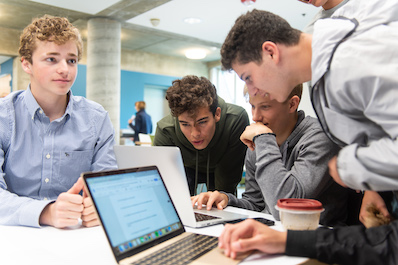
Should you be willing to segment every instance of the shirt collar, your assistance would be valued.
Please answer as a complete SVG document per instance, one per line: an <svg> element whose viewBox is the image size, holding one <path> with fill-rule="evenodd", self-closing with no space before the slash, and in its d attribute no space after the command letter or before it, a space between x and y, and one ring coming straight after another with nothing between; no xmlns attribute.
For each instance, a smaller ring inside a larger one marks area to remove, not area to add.
<svg viewBox="0 0 398 265"><path fill-rule="evenodd" d="M34 119L36 112L41 110L41 108L39 104L38 104L31 91L30 84L26 90L25 97L25 99L26 105L30 116ZM62 119L66 116L70 116L73 111L73 97L71 89L68 93L69 97L69 99L67 107L65 112L61 119Z"/></svg>
<svg viewBox="0 0 398 265"><path fill-rule="evenodd" d="M69 98L66 110L65 111L65 112L64 116L70 116L72 114L74 105L73 102L73 95L71 90L69 90L68 94L67 94Z"/></svg>
<svg viewBox="0 0 398 265"><path fill-rule="evenodd" d="M26 104L29 114L32 118L32 119L34 118L37 111L41 109L39 105L33 95L30 88L30 84L26 90L25 95L25 100Z"/></svg>

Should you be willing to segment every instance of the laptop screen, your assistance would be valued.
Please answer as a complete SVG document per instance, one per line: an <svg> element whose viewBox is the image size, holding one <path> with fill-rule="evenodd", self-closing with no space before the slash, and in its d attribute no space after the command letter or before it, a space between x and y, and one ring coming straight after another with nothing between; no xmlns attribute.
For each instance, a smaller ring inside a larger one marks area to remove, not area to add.
<svg viewBox="0 0 398 265"><path fill-rule="evenodd" d="M109 241L116 256L147 245L159 240L164 237L165 239L175 231L183 229L183 226L174 207L157 167L153 166L151 167L145 167L83 174L85 181Z"/></svg>

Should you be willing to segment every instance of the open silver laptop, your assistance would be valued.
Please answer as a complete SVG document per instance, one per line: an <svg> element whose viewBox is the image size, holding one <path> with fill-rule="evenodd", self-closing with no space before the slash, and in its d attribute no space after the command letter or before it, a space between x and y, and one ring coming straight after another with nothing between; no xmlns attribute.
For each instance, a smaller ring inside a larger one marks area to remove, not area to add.
<svg viewBox="0 0 398 265"><path fill-rule="evenodd" d="M82 173L86 188L92 199L95 208L117 263L122 264L132 264L136 265L149 264L154 265L159 264L237 264L240 260L233 260L226 257L217 246L219 240L215 237L186 232L171 199L160 174L156 166L152 166L97 172ZM249 255L245 254L241 258Z"/></svg>
<svg viewBox="0 0 398 265"><path fill-rule="evenodd" d="M211 211L195 209L192 207L187 179L186 178L181 152L178 147L170 146L124 146L116 145L114 149L119 169L144 166L156 165L161 173L167 188L176 207L178 213L184 225L196 228L223 223L234 220L247 218L246 215L239 214L221 210L214 208Z"/></svg>

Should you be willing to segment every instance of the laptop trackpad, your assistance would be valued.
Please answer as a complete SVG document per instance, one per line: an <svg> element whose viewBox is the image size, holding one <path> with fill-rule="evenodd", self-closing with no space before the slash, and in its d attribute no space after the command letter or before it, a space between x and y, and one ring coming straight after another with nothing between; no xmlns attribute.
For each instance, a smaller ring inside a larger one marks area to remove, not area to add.
<svg viewBox="0 0 398 265"><path fill-rule="evenodd" d="M222 249L218 248L216 248L211 251L205 255L196 260L191 263L193 265L200 265L217 264L230 265L234 265L239 263L245 258L251 254L253 252L239 253L236 259L232 259L225 256Z"/></svg>
<svg viewBox="0 0 398 265"><path fill-rule="evenodd" d="M201 209L197 209L195 205L194 210L194 212L199 213L206 215L209 215L217 217L224 219L232 220L233 219L247 218L249 216L240 214L217 209L218 208L213 208L209 211L205 209L207 208Z"/></svg>

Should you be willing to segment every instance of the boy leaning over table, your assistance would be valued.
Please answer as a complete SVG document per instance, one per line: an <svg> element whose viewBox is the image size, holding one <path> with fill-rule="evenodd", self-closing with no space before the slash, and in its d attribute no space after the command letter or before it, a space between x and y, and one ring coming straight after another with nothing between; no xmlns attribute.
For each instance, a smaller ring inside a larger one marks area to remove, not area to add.
<svg viewBox="0 0 398 265"><path fill-rule="evenodd" d="M387 224L375 227L352 226L329 229L319 228L314 231L295 231L279 232L251 220L235 225L226 226L220 237L220 246L225 249L226 255L234 257L237 252L255 248L268 253L283 253L287 255L315 258L323 262L341 264L398 264L398 189L397 172L398 142L397 67L397 53L395 49L398 43L398 3L393 0L379 1L352 0L337 10L330 19L323 19L316 22L313 36L294 29L282 18L266 11L254 10L238 18L221 49L223 68L232 69L246 82L250 94L266 95L282 102L290 92L289 85L312 80L311 99L319 119L326 134L342 147L338 155L329 161L329 171L334 180L341 185L356 190L366 190L362 204L362 209L369 209L372 204L384 217L396 219ZM360 219L365 225L372 217L370 210L361 211Z"/></svg>

